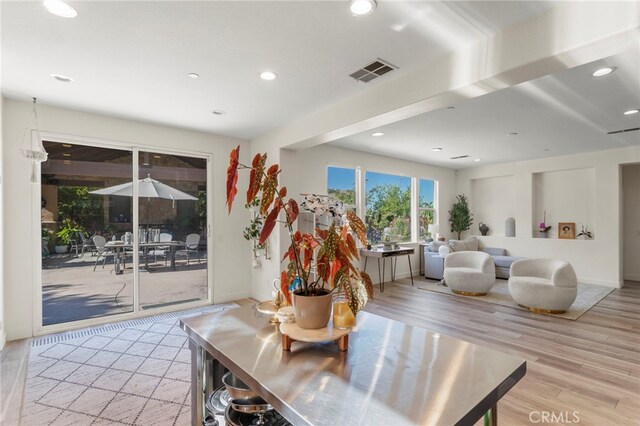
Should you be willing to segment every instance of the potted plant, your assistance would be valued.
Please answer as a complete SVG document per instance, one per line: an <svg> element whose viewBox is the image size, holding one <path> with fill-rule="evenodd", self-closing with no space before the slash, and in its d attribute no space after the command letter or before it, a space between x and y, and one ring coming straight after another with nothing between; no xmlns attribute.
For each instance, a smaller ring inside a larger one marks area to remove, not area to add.
<svg viewBox="0 0 640 426"><path fill-rule="evenodd" d="M248 226L243 230L243 237L248 241L252 242L253 248L252 247L253 257L253 267L259 267L261 264L259 258L262 254L266 257L266 241L263 245L258 243L263 225L263 218L258 214L261 201L258 197L254 198L250 204L244 205L251 212L252 218Z"/></svg>
<svg viewBox="0 0 640 426"><path fill-rule="evenodd" d="M74 238L76 238L76 234L79 232L83 232L85 230L80 226L73 222L69 219L65 219L62 226L59 230L56 235L57 239L56 241L55 252L58 254L63 254L68 251L69 245Z"/></svg>
<svg viewBox="0 0 640 426"><path fill-rule="evenodd" d="M48 256L50 254L49 251L48 245L49 245L50 238L53 233L50 229L43 227L41 229L41 235L42 247L41 251L42 257Z"/></svg>
<svg viewBox="0 0 640 426"><path fill-rule="evenodd" d="M457 201L453 204L452 208L449 212L449 220L451 224L451 231L457 233L457 239L460 240L462 232L470 229L473 222L473 218L468 205L468 201L465 195L463 194L456 197Z"/></svg>
<svg viewBox="0 0 640 426"><path fill-rule="evenodd" d="M547 238L548 234L548 231L552 228L551 226L546 224L546 211L545 209L543 216L543 220L544 221L539 224L539 228L540 238Z"/></svg>
<svg viewBox="0 0 640 426"><path fill-rule="evenodd" d="M333 223L326 230L316 229L314 234L300 232L294 230L294 224L298 216L299 210L297 202L291 198L287 199L287 190L285 186L278 188L278 177L281 171L277 163L266 168L267 155L258 153L253 159L251 166L239 163L239 146L231 151L229 166L227 170L227 197L226 202L230 214L234 199L237 193L238 170L245 169L250 170L250 180L246 195L246 205L251 206L258 197L260 200L258 212L262 225L257 245L264 244L278 222L282 222L289 236L290 244L283 258L287 263L281 274L281 289L287 301L293 305L296 322L302 328L314 329L326 327L331 314L332 293L343 292L348 301L348 305L354 316L363 308L369 298L373 297L373 287L370 277L364 272L357 269L353 262L359 259L355 235L363 245L367 246L366 229L360 218L352 210L347 215L347 222L337 226ZM283 221L278 220L281 213L285 216Z"/></svg>

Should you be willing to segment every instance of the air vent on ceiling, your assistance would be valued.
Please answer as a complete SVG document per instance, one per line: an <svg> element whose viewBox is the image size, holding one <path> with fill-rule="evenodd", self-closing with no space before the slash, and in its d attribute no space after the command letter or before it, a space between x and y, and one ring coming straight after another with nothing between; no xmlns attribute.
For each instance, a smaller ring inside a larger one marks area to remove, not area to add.
<svg viewBox="0 0 640 426"><path fill-rule="evenodd" d="M636 131L640 130L639 126L635 128L632 128L620 130L608 132L607 134L609 135L621 133Z"/></svg>
<svg viewBox="0 0 640 426"><path fill-rule="evenodd" d="M455 160L460 159L467 158L470 156L468 155L462 155L460 156L450 157L451 160Z"/></svg>
<svg viewBox="0 0 640 426"><path fill-rule="evenodd" d="M387 73L394 70L399 68L379 58L377 60L350 74L351 77L355 79L366 83Z"/></svg>

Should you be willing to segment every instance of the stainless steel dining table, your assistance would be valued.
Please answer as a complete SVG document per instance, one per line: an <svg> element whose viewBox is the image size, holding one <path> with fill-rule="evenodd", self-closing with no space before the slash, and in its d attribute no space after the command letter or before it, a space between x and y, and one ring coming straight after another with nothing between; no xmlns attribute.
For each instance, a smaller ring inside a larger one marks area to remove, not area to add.
<svg viewBox="0 0 640 426"><path fill-rule="evenodd" d="M176 270L175 256L177 248L185 246L185 243L181 241L166 241L162 242L153 242L139 243L139 248L143 250L144 264L144 269L148 270L149 266L148 258L149 256L149 249L156 248L166 247L169 249L170 261L170 266L172 271ZM116 274L122 274L124 270L124 254L127 249L132 250L133 248L133 244L116 241L108 241L105 246L114 252L114 269Z"/></svg>
<svg viewBox="0 0 640 426"><path fill-rule="evenodd" d="M201 426L205 412L204 401L211 392L222 385L221 376L229 369L294 425L472 425L490 411L490 424L497 425L497 402L526 374L525 360L475 344L365 312L358 314L356 328L351 332L347 352L341 352L336 344L294 342L290 352L282 350L278 326L269 324L267 317L260 314L251 305L217 313L185 318L179 322L188 335L191 352L191 398L192 424Z"/></svg>

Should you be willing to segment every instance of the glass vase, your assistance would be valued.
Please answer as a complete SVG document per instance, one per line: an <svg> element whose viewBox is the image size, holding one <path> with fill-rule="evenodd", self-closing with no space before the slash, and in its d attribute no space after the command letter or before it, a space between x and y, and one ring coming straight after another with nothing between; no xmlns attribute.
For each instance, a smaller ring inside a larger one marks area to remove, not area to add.
<svg viewBox="0 0 640 426"><path fill-rule="evenodd" d="M356 323L356 318L349 307L347 297L342 293L334 296L333 305L333 327L341 329L346 329L355 327Z"/></svg>

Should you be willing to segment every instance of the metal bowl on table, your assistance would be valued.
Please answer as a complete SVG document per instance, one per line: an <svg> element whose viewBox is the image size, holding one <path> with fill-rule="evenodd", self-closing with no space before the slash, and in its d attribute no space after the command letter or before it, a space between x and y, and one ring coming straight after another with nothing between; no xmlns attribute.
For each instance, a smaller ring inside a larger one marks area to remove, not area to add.
<svg viewBox="0 0 640 426"><path fill-rule="evenodd" d="M232 399L249 399L254 397L258 397L258 394L252 390L243 382L232 373L228 372L222 376L222 381L228 393Z"/></svg>
<svg viewBox="0 0 640 426"><path fill-rule="evenodd" d="M255 414L260 413L264 413L273 409L273 407L260 397L256 396L251 398L235 398L230 400L229 402L232 408L237 411L245 413Z"/></svg>

